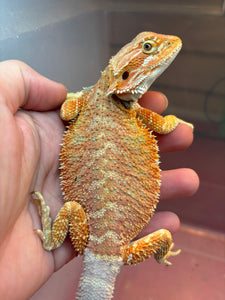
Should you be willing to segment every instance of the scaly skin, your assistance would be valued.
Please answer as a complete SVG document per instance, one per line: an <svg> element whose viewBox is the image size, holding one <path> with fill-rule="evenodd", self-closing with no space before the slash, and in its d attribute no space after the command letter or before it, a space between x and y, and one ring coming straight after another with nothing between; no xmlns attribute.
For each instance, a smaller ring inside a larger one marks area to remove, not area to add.
<svg viewBox="0 0 225 300"><path fill-rule="evenodd" d="M55 220L52 229L49 214L49 209L40 193L35 192L42 217L43 231L37 230L42 239L44 248L50 251L60 246L69 232L73 245L78 252L85 255L84 262L84 271L80 281L78 295L79 299L112 299L113 292L116 276L123 264L135 264L144 260L154 254L155 259L160 263L171 264L167 259L171 256L177 255L180 251L175 252L171 251L173 244L170 232L164 229L159 230L137 241L131 242L149 221L153 214L159 198L160 186L160 178L159 159L157 143L152 131L162 134L170 132L181 122L193 126L173 116L162 117L155 113L140 107L136 101L145 93L153 81L163 72L176 56L181 47L181 40L176 37L157 34L150 32L145 32L138 35L133 41L122 48L110 61L109 66L105 69L96 85L75 94L69 94L61 109L61 119L71 122L64 137L60 160L61 168L61 182L65 203Z"/></svg>

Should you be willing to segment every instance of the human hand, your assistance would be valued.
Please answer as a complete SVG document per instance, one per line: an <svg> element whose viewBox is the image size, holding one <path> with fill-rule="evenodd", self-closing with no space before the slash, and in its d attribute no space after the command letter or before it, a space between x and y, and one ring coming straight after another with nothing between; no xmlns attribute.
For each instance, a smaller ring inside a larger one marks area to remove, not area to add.
<svg viewBox="0 0 225 300"><path fill-rule="evenodd" d="M0 193L0 294L0 298L9 299L27 299L41 286L54 271L53 256L43 250L41 243L34 231L34 227L40 226L38 215L30 204L30 191L35 190L41 190L50 201L54 198L55 202L60 205L61 195L58 176L58 158L61 140L64 128L56 110L66 97L66 87L42 77L22 62L12 61L0 62Z"/></svg>
<svg viewBox="0 0 225 300"><path fill-rule="evenodd" d="M30 201L30 192L36 190L42 193L51 209L53 219L62 204L61 192L59 184L58 158L62 136L64 128L56 110L66 97L66 90L64 86L53 82L39 75L29 67L21 62L9 61L0 64L0 147L0 159L1 163L0 174L0 268L2 276L0 278L0 295L6 299L27 299L58 269L74 256L74 251L68 239L60 248L50 252L45 251L39 238L34 232L34 228L40 228L40 221L35 209ZM162 172L161 200L174 197L189 196L194 193L198 185L198 178L194 171L185 169ZM189 146L192 141L192 132L186 125L179 125L177 129L166 136L159 136L159 145L162 152L180 150ZM144 231L149 232L161 228L165 228L173 232L179 228L179 219L173 213L161 213L155 215ZM160 93L148 92L141 101L142 105L159 113L163 111L166 105L164 98ZM176 184L179 177L179 185Z"/></svg>

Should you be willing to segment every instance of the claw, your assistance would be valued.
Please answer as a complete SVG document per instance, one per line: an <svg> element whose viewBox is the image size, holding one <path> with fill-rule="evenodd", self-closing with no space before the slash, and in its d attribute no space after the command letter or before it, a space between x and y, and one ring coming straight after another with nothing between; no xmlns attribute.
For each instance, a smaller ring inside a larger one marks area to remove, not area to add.
<svg viewBox="0 0 225 300"><path fill-rule="evenodd" d="M179 253L180 255L181 250L182 249L180 249L176 251L170 251L173 249L174 245L174 243L172 243L170 247L168 252L167 253L159 262L159 263L163 263L167 265L168 266L172 265L172 263L167 260L169 257L178 255Z"/></svg>

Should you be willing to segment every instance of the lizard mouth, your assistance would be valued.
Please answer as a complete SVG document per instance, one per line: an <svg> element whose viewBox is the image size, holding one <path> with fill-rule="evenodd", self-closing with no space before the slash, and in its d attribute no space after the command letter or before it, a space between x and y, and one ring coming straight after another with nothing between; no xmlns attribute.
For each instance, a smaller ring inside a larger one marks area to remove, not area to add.
<svg viewBox="0 0 225 300"><path fill-rule="evenodd" d="M134 89L126 90L116 90L112 95L112 97L113 99L118 101L119 100L124 107L132 107L134 103L138 101L145 92L147 91L148 87L140 85L139 87L135 87Z"/></svg>
<svg viewBox="0 0 225 300"><path fill-rule="evenodd" d="M125 100L119 97L117 96L119 95L113 94L112 95L113 101L114 99L117 103L119 102L124 108L129 109L132 107L135 101L131 99L129 100Z"/></svg>

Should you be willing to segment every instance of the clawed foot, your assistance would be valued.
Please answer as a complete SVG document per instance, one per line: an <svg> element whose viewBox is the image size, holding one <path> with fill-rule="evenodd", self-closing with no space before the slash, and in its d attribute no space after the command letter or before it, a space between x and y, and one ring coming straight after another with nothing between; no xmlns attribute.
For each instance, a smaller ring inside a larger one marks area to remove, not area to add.
<svg viewBox="0 0 225 300"><path fill-rule="evenodd" d="M185 124L191 128L192 132L194 131L194 125L191 123L184 121L180 119L179 118L179 123L184 124Z"/></svg>
<svg viewBox="0 0 225 300"><path fill-rule="evenodd" d="M176 255L180 254L181 250L182 249L180 249L176 251L170 251L173 249L174 245L174 244L173 242L170 246L169 250L165 256L158 261L159 263L163 263L167 265L168 266L172 265L172 263L167 260L169 257L174 256L178 256Z"/></svg>
<svg viewBox="0 0 225 300"><path fill-rule="evenodd" d="M35 231L41 239L43 242L43 247L48 250L51 250L48 248L51 248L51 221L52 221L49 215L50 214L50 210L49 206L47 206L43 197L40 192L35 191L30 194L37 196L36 197L35 199L33 196L33 201L34 201L37 207L41 220L43 230L38 229L36 230Z"/></svg>

